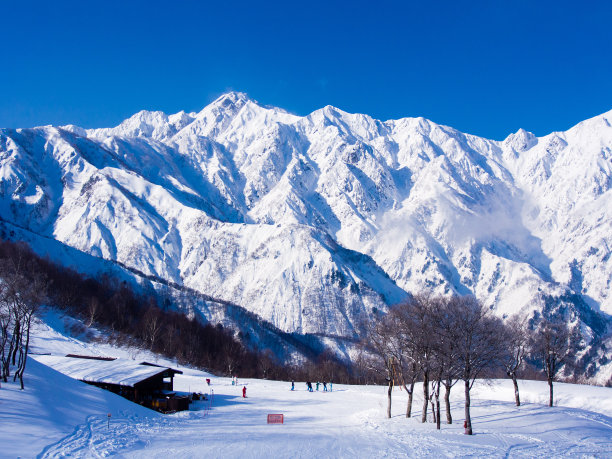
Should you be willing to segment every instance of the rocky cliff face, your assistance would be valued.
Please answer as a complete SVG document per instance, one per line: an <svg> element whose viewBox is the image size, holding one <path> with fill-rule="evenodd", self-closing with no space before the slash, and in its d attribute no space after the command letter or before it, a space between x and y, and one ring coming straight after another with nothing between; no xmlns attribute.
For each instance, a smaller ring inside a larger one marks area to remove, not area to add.
<svg viewBox="0 0 612 459"><path fill-rule="evenodd" d="M350 114L329 106L300 118L277 108L262 106L239 92L224 95L198 113L139 112L115 128L88 130L73 126L0 130L0 209L3 219L78 249L241 305L285 331L350 336L374 309L384 309L412 292L473 293L502 316L518 312L530 314L571 295L606 320L612 312L612 191L612 111L586 121L569 130L538 138L522 130L500 142L469 135L418 117L382 122L360 114Z"/></svg>

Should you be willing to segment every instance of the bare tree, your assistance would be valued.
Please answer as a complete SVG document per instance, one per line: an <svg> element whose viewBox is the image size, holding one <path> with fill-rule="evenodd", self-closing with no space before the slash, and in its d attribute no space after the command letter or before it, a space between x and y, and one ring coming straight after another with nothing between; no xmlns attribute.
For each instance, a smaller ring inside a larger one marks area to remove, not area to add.
<svg viewBox="0 0 612 459"><path fill-rule="evenodd" d="M150 351L152 350L162 329L163 322L160 309L153 305L150 305L143 317L142 325L144 338L147 343Z"/></svg>
<svg viewBox="0 0 612 459"><path fill-rule="evenodd" d="M242 354L243 349L239 342L234 339L232 339L225 342L222 351L228 376L235 376L238 368L239 363L242 359L243 355Z"/></svg>
<svg viewBox="0 0 612 459"><path fill-rule="evenodd" d="M450 391L459 379L460 375L459 360L460 362L460 337L456 330L455 317L453 306L453 299L439 299L434 319L436 324L438 338L434 347L438 369L438 378L436 394L437 412L437 428L440 429L439 396L440 387L442 384L445 388L445 396L444 394L447 424L452 424L452 418L450 406Z"/></svg>
<svg viewBox="0 0 612 459"><path fill-rule="evenodd" d="M423 378L423 408L421 422L427 422L428 404L430 400L429 386L431 374L435 364L435 346L436 336L434 312L438 305L439 301L429 295L422 294L414 296L404 303L394 308L401 335L401 343L407 350L406 355L409 356Z"/></svg>
<svg viewBox="0 0 612 459"><path fill-rule="evenodd" d="M534 357L542 362L544 372L546 374L549 387L549 406L553 407L553 382L558 371L565 364L568 357L573 349L573 335L567 323L560 320L552 321L543 318L530 343L531 352Z"/></svg>
<svg viewBox="0 0 612 459"><path fill-rule="evenodd" d="M20 256L6 259L0 264L0 276L3 286L1 290L0 305L2 309L0 320L0 326L2 330L2 349L1 353L2 359L2 377L5 382L10 374L10 365L16 366L13 380L19 379L22 390L24 386L23 378L27 362L27 357L29 350L30 334L33 317L38 308L44 301L49 283L46 277L35 269ZM8 341L8 353L5 347Z"/></svg>
<svg viewBox="0 0 612 459"><path fill-rule="evenodd" d="M416 381L420 372L418 351L415 347L411 345L411 338L408 334L409 330L406 323L403 322L404 314L402 309L408 307L407 304L400 304L390 310L386 318L389 330L391 336L389 340L389 351L392 356L392 376L404 389L408 396L406 414L407 418L411 417L414 389Z"/></svg>
<svg viewBox="0 0 612 459"><path fill-rule="evenodd" d="M470 392L476 379L486 369L494 366L497 362L503 346L503 331L501 320L493 316L488 309L471 296L454 297L449 304L449 312L452 312L459 342L458 362L461 373L460 379L464 381L465 393L465 410L466 434L473 434L470 413Z"/></svg>
<svg viewBox="0 0 612 459"><path fill-rule="evenodd" d="M12 305L9 294L9 285L5 279L6 279L3 272L0 276L4 278L0 280L0 361L1 365L0 372L0 376L5 383L10 373L10 368L9 364L10 360L10 351L8 347L10 335L10 328L13 321L13 310L11 306Z"/></svg>
<svg viewBox="0 0 612 459"><path fill-rule="evenodd" d="M276 359L273 352L269 349L265 349L259 357L257 364L259 370L261 371L263 379L268 379L269 375L271 369L274 368Z"/></svg>
<svg viewBox="0 0 612 459"><path fill-rule="evenodd" d="M505 324L505 351L502 355L502 362L507 375L512 379L514 387L515 399L516 406L520 406L520 398L517 377L517 373L523 366L525 356L528 348L529 336L527 328L527 321L518 315L514 315L507 320Z"/></svg>
<svg viewBox="0 0 612 459"><path fill-rule="evenodd" d="M431 374L432 374L430 400L432 412L433 420L436 424L436 428L439 430L441 428L440 417L440 389L442 382L442 371L443 367L441 366L439 361L436 360L435 365L432 369Z"/></svg>
<svg viewBox="0 0 612 459"><path fill-rule="evenodd" d="M377 356L377 361L370 363L370 369L379 372L384 371L386 375L386 379L388 387L387 394L388 401L387 408L387 417L391 419L391 413L392 399L394 364L393 346L390 342L395 338L394 333L389 325L390 323L389 316L384 316L380 317L376 317L369 323L365 325L366 337L362 342L363 347L372 351Z"/></svg>
<svg viewBox="0 0 612 459"><path fill-rule="evenodd" d="M401 372L401 383L408 396L406 412L406 417L410 419L412 409L414 389L419 373L418 369L417 360L413 354L409 353L407 357L402 360L398 366Z"/></svg>
<svg viewBox="0 0 612 459"><path fill-rule="evenodd" d="M91 327L97 319L100 313L100 300L96 297L91 297L87 304L87 327Z"/></svg>
<svg viewBox="0 0 612 459"><path fill-rule="evenodd" d="M163 352L169 355L176 355L176 337L179 332L178 327L175 321L173 320L165 323L161 340L163 348Z"/></svg>

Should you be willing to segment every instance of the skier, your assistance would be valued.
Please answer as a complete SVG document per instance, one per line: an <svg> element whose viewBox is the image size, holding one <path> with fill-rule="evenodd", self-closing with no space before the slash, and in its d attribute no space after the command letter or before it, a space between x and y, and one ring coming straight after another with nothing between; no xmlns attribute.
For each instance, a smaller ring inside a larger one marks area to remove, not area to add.
<svg viewBox="0 0 612 459"><path fill-rule="evenodd" d="M319 391L319 387L320 383L318 382L316 382L316 391Z"/></svg>
<svg viewBox="0 0 612 459"><path fill-rule="evenodd" d="M294 385L294 381L292 381L291 384L291 391L294 391L295 387Z"/></svg>
<svg viewBox="0 0 612 459"><path fill-rule="evenodd" d="M323 385L323 391L327 391L327 384L324 380Z"/></svg>
<svg viewBox="0 0 612 459"><path fill-rule="evenodd" d="M311 382L307 381L309 382L306 382L307 388L308 391L311 392L313 391Z"/></svg>
<svg viewBox="0 0 612 459"><path fill-rule="evenodd" d="M330 392L333 391L332 382L330 381L329 385L330 383Z"/></svg>
<svg viewBox="0 0 612 459"><path fill-rule="evenodd" d="M243 386L242 395L243 393L243 398L246 398L246 386Z"/></svg>

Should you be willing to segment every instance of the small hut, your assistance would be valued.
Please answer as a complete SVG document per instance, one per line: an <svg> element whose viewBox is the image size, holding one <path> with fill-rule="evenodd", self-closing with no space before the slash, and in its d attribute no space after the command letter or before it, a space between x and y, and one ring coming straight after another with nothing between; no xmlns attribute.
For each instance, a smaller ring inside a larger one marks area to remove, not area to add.
<svg viewBox="0 0 612 459"><path fill-rule="evenodd" d="M171 412L189 409L189 396L182 396L174 392L173 385L174 375L183 373L178 370L145 362L137 363L132 361L107 357L85 356L70 354L67 356L40 355L35 358L42 363L66 375L92 385L108 390L136 403L164 412Z"/></svg>

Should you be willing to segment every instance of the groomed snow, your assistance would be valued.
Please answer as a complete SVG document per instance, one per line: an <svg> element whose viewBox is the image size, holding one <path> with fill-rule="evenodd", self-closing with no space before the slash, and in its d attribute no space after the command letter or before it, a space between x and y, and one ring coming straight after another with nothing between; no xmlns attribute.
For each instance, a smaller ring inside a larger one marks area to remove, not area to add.
<svg viewBox="0 0 612 459"><path fill-rule="evenodd" d="M546 407L547 387L545 382L520 381L523 406L514 407L512 383L506 379L477 385L473 393L473 418L475 436L463 436L462 389L455 386L452 398L454 423L437 432L433 423L419 423L422 398L417 392L412 419L405 419L406 392L395 390L392 419L385 419L386 388L379 386L357 386L333 385L333 392L306 392L304 383L296 382L296 391L290 391L290 382L239 379L239 386L232 386L229 378L213 378L210 388L206 383L207 373L179 367L185 373L175 377L175 390L214 392L212 410L206 411L202 402L192 411L169 415L160 415L133 404L113 394L69 378L31 359L26 374L26 391L21 391L12 382L0 388L0 441L3 457L96 457L112 455L123 457L464 457L610 457L612 451L612 388L555 384L557 407ZM52 318L55 329L39 323L34 343L38 352L46 348L56 351L132 355L139 362L147 353L84 342L61 336L58 317ZM284 425L266 425L268 413L281 413L286 416ZM241 397L243 383L247 388L247 399ZM112 413L110 429L107 425L107 413Z"/></svg>
<svg viewBox="0 0 612 459"><path fill-rule="evenodd" d="M521 382L524 405L518 408L512 405L512 389L510 381L494 381L491 386L481 385L475 390L472 410L475 436L463 436L460 396L458 389L452 398L454 425L442 425L442 431L436 431L434 423L420 424L419 396L411 420L404 417L406 394L395 390L393 418L385 419L385 388L378 386L356 386L334 385L333 392L306 392L304 383L296 383L296 392L289 391L290 383L283 382L239 379L239 387L232 386L229 378L214 378L209 388L204 381L205 374L192 370L176 378L177 389L208 392L214 390L213 406L210 412L202 409L170 415L159 415L126 401L115 395L63 376L31 359L27 379L27 389L20 392L13 383L0 390L2 432L3 457L98 457L112 455L127 457L457 457L465 456L490 457L609 457L612 453L612 418L601 413L612 410L611 389L557 384L559 405L577 405L585 401L599 412L565 406L548 407L541 403L546 395L546 384L541 382ZM286 417L284 425L266 425L267 413L282 413ZM247 386L247 399L241 398L242 384ZM112 415L109 429L106 420L109 411Z"/></svg>

